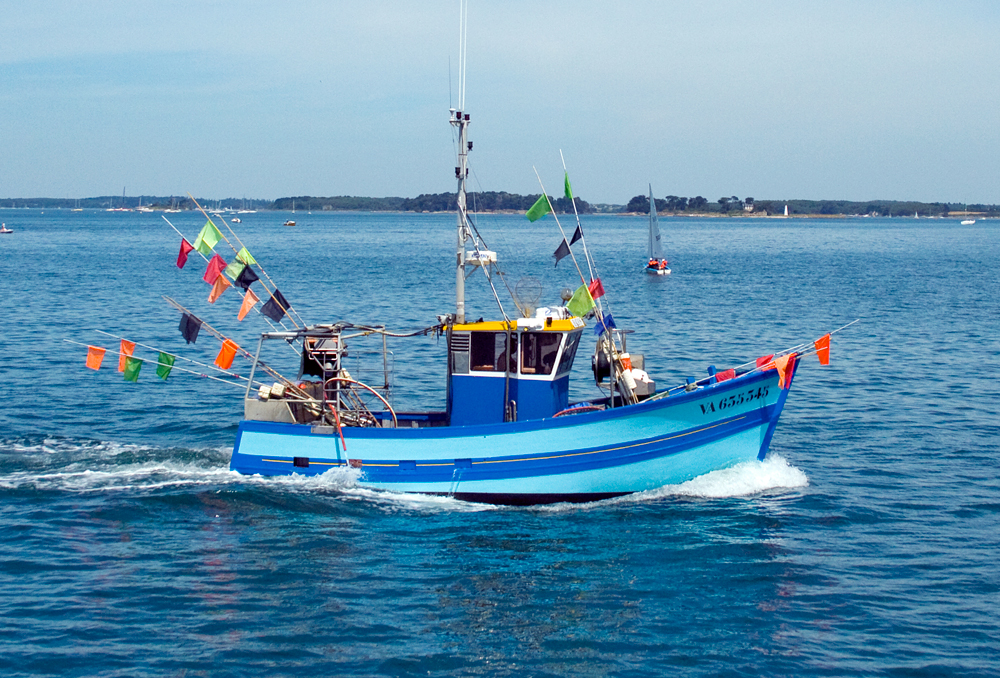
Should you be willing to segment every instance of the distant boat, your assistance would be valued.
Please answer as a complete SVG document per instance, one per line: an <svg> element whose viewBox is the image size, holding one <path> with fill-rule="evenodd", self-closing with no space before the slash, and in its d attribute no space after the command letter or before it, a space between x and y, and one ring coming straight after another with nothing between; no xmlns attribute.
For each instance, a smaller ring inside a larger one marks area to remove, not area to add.
<svg viewBox="0 0 1000 678"><path fill-rule="evenodd" d="M789 216L789 211L787 203L784 207L784 216L787 217Z"/></svg>
<svg viewBox="0 0 1000 678"><path fill-rule="evenodd" d="M1 224L0 225L0 234L9 234L15 232L11 229L8 229L5 224L5 223Z"/></svg>
<svg viewBox="0 0 1000 678"><path fill-rule="evenodd" d="M961 225L972 225L976 223L976 220L973 219L971 220L968 219L966 220L961 221Z"/></svg>
<svg viewBox="0 0 1000 678"><path fill-rule="evenodd" d="M661 244L661 235L658 226L658 217L652 192L651 185L649 187L649 222L648 245L648 262L645 268L646 273L657 275L669 275L672 271L668 266L668 262L663 256Z"/></svg>
<svg viewBox="0 0 1000 678"><path fill-rule="evenodd" d="M233 218L231 220L232 223L241 223L241 219L237 217Z"/></svg>
<svg viewBox="0 0 1000 678"><path fill-rule="evenodd" d="M295 226L296 224L297 223L293 220L288 220L283 223L284 226Z"/></svg>

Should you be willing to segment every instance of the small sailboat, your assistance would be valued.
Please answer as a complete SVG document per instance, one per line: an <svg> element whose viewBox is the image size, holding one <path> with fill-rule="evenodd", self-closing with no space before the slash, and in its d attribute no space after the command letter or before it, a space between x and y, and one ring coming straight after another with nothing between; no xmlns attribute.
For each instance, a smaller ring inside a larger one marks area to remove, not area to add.
<svg viewBox="0 0 1000 678"><path fill-rule="evenodd" d="M966 226L975 224L977 220L968 218L969 216L968 205L965 205L965 211L966 219L961 221L961 225Z"/></svg>
<svg viewBox="0 0 1000 678"><path fill-rule="evenodd" d="M287 220L282 224L285 226L295 226L296 222L293 220Z"/></svg>
<svg viewBox="0 0 1000 678"><path fill-rule="evenodd" d="M8 229L5 224L6 223L2 223L1 225L0 223L0 234L9 234L15 232L11 229Z"/></svg>
<svg viewBox="0 0 1000 678"><path fill-rule="evenodd" d="M645 268L646 273L657 275L669 275L672 271L668 266L668 261L664 258L661 245L661 236L658 225L658 217L652 190L650 184L649 191L649 223L648 246L648 262Z"/></svg>

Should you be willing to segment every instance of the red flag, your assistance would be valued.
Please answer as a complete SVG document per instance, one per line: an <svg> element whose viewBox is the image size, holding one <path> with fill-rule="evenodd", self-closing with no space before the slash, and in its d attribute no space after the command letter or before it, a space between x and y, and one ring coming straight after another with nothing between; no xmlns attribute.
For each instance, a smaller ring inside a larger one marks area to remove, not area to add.
<svg viewBox="0 0 1000 678"><path fill-rule="evenodd" d="M95 370L99 370L103 360L106 350L104 348L92 346L88 346L88 351L86 363L86 367Z"/></svg>
<svg viewBox="0 0 1000 678"><path fill-rule="evenodd" d="M209 262L203 278L207 284L214 285L217 279L227 265L224 259L216 253Z"/></svg>
<svg viewBox="0 0 1000 678"><path fill-rule="evenodd" d="M830 357L830 334L828 333L814 342L814 348L816 349L818 358L821 365L829 365Z"/></svg>
<svg viewBox="0 0 1000 678"><path fill-rule="evenodd" d="M118 372L124 372L127 358L133 355L135 343L122 339L120 345L120 350Z"/></svg>
<svg viewBox="0 0 1000 678"><path fill-rule="evenodd" d="M724 371L716 373L716 382L718 383L729 380L735 378L735 369L729 369Z"/></svg>
<svg viewBox="0 0 1000 678"><path fill-rule="evenodd" d="M238 347L235 343L228 339L226 339L223 344L217 357L214 362L219 368L226 370L230 369Z"/></svg>
<svg viewBox="0 0 1000 678"><path fill-rule="evenodd" d="M598 298L604 295L605 291L602 284L600 279L598 278L593 280L592 280L588 287L590 293L592 298L596 300Z"/></svg>
<svg viewBox="0 0 1000 678"><path fill-rule="evenodd" d="M225 275L219 275L216 279L208 298L208 303L214 303L220 297L223 292L231 286L231 284L228 280Z"/></svg>
<svg viewBox="0 0 1000 678"><path fill-rule="evenodd" d="M242 302L240 310L238 314L238 320L243 321L249 311L259 302L259 298L254 293L251 289L247 289Z"/></svg>
<svg viewBox="0 0 1000 678"><path fill-rule="evenodd" d="M182 237L182 241L180 246L180 250L177 261L177 267L182 269L185 265L187 261L188 255L194 248L186 239Z"/></svg>
<svg viewBox="0 0 1000 678"><path fill-rule="evenodd" d="M770 363L774 356L774 353L766 356L760 357L756 361L756 367L763 367L766 369L771 369L773 366L768 367L767 364Z"/></svg>

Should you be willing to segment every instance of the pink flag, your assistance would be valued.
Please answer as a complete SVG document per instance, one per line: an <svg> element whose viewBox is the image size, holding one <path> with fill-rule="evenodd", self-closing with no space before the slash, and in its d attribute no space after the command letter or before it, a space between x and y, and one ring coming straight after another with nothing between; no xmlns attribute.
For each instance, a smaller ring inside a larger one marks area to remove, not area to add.
<svg viewBox="0 0 1000 678"><path fill-rule="evenodd" d="M177 261L177 267L182 269L187 262L188 254L195 248L186 239L182 237L182 241L180 246L180 250Z"/></svg>
<svg viewBox="0 0 1000 678"><path fill-rule="evenodd" d="M216 253L209 262L203 278L207 284L214 285L217 279L227 265L224 259Z"/></svg>

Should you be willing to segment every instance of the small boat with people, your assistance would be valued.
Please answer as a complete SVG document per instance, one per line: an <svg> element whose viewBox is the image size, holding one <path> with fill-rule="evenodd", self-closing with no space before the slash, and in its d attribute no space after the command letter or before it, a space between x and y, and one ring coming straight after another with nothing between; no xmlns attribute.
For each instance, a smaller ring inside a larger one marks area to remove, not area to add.
<svg viewBox="0 0 1000 678"><path fill-rule="evenodd" d="M285 226L295 226L296 222L293 220L287 220L282 224Z"/></svg>
<svg viewBox="0 0 1000 678"><path fill-rule="evenodd" d="M658 216L652 191L651 185L649 185L649 217L648 240L648 262L644 270L649 274L658 275L671 275L671 270L668 265L669 263L664 257L661 244L661 236L658 223Z"/></svg>
<svg viewBox="0 0 1000 678"><path fill-rule="evenodd" d="M14 232L13 229L11 229L7 228L5 223L1 223L3 224L0 224L0 234L10 234Z"/></svg>

